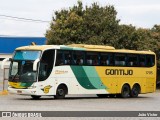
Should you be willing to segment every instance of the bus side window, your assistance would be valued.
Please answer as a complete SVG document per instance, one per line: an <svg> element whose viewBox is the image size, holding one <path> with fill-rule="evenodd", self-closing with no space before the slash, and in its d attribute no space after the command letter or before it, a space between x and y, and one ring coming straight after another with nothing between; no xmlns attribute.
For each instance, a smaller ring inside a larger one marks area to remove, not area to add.
<svg viewBox="0 0 160 120"><path fill-rule="evenodd" d="M91 57L88 57L87 60L87 65L92 65L92 61Z"/></svg>
<svg viewBox="0 0 160 120"><path fill-rule="evenodd" d="M99 59L100 61L99 56L98 52L86 52L86 59L87 65L93 65L94 66L99 65L100 62Z"/></svg>
<svg viewBox="0 0 160 120"><path fill-rule="evenodd" d="M56 62L56 66L63 65L64 64L63 61L64 63L63 58L63 51L58 50L57 53Z"/></svg>
<svg viewBox="0 0 160 120"><path fill-rule="evenodd" d="M109 53L101 53L100 58L100 65L104 66L109 65Z"/></svg>
<svg viewBox="0 0 160 120"><path fill-rule="evenodd" d="M80 57L76 60L76 64L79 65L83 65L84 63L82 58Z"/></svg>
<svg viewBox="0 0 160 120"><path fill-rule="evenodd" d="M139 63L141 67L144 67L145 65L145 59L146 61L145 56L146 55L140 55L139 58Z"/></svg>
<svg viewBox="0 0 160 120"><path fill-rule="evenodd" d="M147 55L146 58L146 65L147 67L151 67L154 66L155 62L155 57L152 55Z"/></svg>
<svg viewBox="0 0 160 120"><path fill-rule="evenodd" d="M40 70L39 74L40 72L39 77L39 81L42 81L48 78L51 73L52 69L53 69L53 65L54 61L55 50L48 50L44 51L44 52L40 61Z"/></svg>
<svg viewBox="0 0 160 120"><path fill-rule="evenodd" d="M99 65L98 59L99 58L95 57L94 56L93 65Z"/></svg>
<svg viewBox="0 0 160 120"><path fill-rule="evenodd" d="M115 65L118 66L125 66L126 64L126 55L121 53L119 54L115 54Z"/></svg>
<svg viewBox="0 0 160 120"><path fill-rule="evenodd" d="M86 65L92 65L92 55L91 57L90 52L86 52Z"/></svg>
<svg viewBox="0 0 160 120"><path fill-rule="evenodd" d="M72 58L71 51L65 51L64 49L64 64L67 65L71 65L72 63Z"/></svg>
<svg viewBox="0 0 160 120"><path fill-rule="evenodd" d="M84 52L80 51L73 51L72 54L73 59L72 57L73 60L73 65L83 65L84 63Z"/></svg>
<svg viewBox="0 0 160 120"><path fill-rule="evenodd" d="M114 66L115 64L114 58L114 54L110 54L109 57L109 64L110 66Z"/></svg>
<svg viewBox="0 0 160 120"><path fill-rule="evenodd" d="M127 66L137 67L138 66L137 62L138 64L138 58L137 60L138 56L134 54L129 54L128 57L128 62Z"/></svg>

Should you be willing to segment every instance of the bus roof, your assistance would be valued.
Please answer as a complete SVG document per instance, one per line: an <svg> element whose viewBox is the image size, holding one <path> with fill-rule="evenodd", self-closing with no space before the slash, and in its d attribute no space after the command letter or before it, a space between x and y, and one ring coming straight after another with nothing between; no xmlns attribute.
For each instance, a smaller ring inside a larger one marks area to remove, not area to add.
<svg viewBox="0 0 160 120"><path fill-rule="evenodd" d="M60 48L59 45L31 45L27 46L24 46L16 48L16 50L41 50L42 51L48 49L59 49Z"/></svg>
<svg viewBox="0 0 160 120"><path fill-rule="evenodd" d="M147 54L155 54L155 53L149 50L147 51L139 51L135 50L121 49L115 49L115 48L111 46L98 45L94 45L78 44L72 44L70 45L36 45L24 46L16 48L16 50L39 50L43 51L49 49L56 49L71 50L77 50L88 51L92 51L107 52L112 52L127 53L132 53Z"/></svg>
<svg viewBox="0 0 160 120"><path fill-rule="evenodd" d="M115 48L111 46L98 45L94 45L80 44L72 44L67 46L73 47L77 47L89 49L97 49L110 50L115 50Z"/></svg>

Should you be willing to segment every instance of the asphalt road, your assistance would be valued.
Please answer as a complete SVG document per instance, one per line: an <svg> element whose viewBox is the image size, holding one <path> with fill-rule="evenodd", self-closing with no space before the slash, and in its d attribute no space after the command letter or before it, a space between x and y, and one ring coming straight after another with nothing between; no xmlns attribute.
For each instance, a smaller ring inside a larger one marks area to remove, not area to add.
<svg viewBox="0 0 160 120"><path fill-rule="evenodd" d="M13 110L22 111L24 110L29 111L138 111L160 111L160 90L158 90L154 93L142 94L140 94L138 98L129 98L125 99L121 98L99 98L95 95L74 95L66 96L66 98L62 100L58 100L54 99L55 98L51 96L47 97L42 97L42 98L38 100L34 100L29 96L13 95L1 95L0 98L0 111L6 111L10 110L15 111Z"/></svg>
<svg viewBox="0 0 160 120"><path fill-rule="evenodd" d="M160 111L160 90L158 90L154 93L144 94L140 94L138 98L129 98L125 99L121 98L99 98L95 95L74 95L66 96L66 98L62 100L57 100L52 97L53 96L45 97L40 98L42 99L36 100L32 100L30 96L10 95L1 95L0 98L0 111L84 111L95 111L139 111L141 114L141 111L155 111ZM41 118L42 119L47 119L54 120L52 119L59 120L83 120L81 119L90 120L103 120L107 119L112 120L159 120L160 118L159 117L119 117L87 117L83 118L83 113L82 116L78 118L76 117L58 117L51 118L53 117ZM67 115L69 113L63 113L63 115ZM36 118L32 120L39 120L39 118ZM114 112L111 114L115 114ZM160 113L160 112L157 114L159 115ZM10 118L7 119L10 120ZM52 113L55 114L54 112ZM59 112L58 113L61 115ZM127 116L127 112L126 115Z"/></svg>

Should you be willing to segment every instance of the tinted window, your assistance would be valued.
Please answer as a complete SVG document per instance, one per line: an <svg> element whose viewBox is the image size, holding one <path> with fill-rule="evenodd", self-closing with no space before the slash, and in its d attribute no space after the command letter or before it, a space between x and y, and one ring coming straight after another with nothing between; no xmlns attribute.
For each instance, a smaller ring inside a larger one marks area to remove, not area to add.
<svg viewBox="0 0 160 120"><path fill-rule="evenodd" d="M64 64L67 65L71 65L72 63L72 55L71 51L63 51L64 60Z"/></svg>
<svg viewBox="0 0 160 120"><path fill-rule="evenodd" d="M139 58L139 66L144 67L145 66L146 56L147 55L140 55Z"/></svg>
<svg viewBox="0 0 160 120"><path fill-rule="evenodd" d="M124 54L115 54L115 66L125 66L126 64L126 55Z"/></svg>
<svg viewBox="0 0 160 120"><path fill-rule="evenodd" d="M39 77L38 75L39 78L39 81L42 81L48 78L53 68L54 59L55 51L56 50L48 50L44 51L44 53L42 55L42 57L40 61L39 73Z"/></svg>
<svg viewBox="0 0 160 120"><path fill-rule="evenodd" d="M99 55L98 52L86 52L86 65L96 65L94 66L99 65L100 65Z"/></svg>
<svg viewBox="0 0 160 120"><path fill-rule="evenodd" d="M129 54L128 57L128 59L127 66L132 66L130 67L134 66L133 67L139 66L138 63L138 55L133 54Z"/></svg>
<svg viewBox="0 0 160 120"><path fill-rule="evenodd" d="M78 65L95 66L114 66L139 67L150 67L154 65L155 63L155 56L153 55L135 54L123 53L116 53L98 52L94 52L86 51L88 52L83 51L73 50L57 50L56 66L57 65Z"/></svg>
<svg viewBox="0 0 160 120"><path fill-rule="evenodd" d="M85 55L84 57L84 52L80 51L73 51L72 54L73 65L84 65L85 61L84 63L85 60L84 59Z"/></svg>
<svg viewBox="0 0 160 120"><path fill-rule="evenodd" d="M110 61L109 63L110 59L109 61L110 55L109 53L101 53L100 59L100 63L102 66L106 66L109 65Z"/></svg>
<svg viewBox="0 0 160 120"><path fill-rule="evenodd" d="M150 67L154 66L155 62L155 56L153 55L147 55L146 58L146 66L149 67Z"/></svg>
<svg viewBox="0 0 160 120"><path fill-rule="evenodd" d="M59 50L57 50L56 63L55 65L58 66L59 65L63 65L64 64L64 60L63 51Z"/></svg>

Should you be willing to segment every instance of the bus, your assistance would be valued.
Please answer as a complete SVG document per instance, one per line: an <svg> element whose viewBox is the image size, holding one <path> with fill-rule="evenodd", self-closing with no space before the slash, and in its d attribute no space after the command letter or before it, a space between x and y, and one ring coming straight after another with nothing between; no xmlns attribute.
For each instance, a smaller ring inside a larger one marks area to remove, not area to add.
<svg viewBox="0 0 160 120"><path fill-rule="evenodd" d="M138 97L139 94L150 93L154 92L156 89L156 56L154 52L150 51L141 51L122 49L116 49L111 46L96 45L74 44L69 45L33 45L16 48L12 58L3 60L2 69L5 63L5 61L9 60L10 62L8 86L8 92L13 94L26 95L30 95L34 99L38 99L42 96L53 96L57 99L62 99L66 97L66 95L83 94L94 94L100 97L111 97L116 96L124 98L133 97Z"/></svg>

